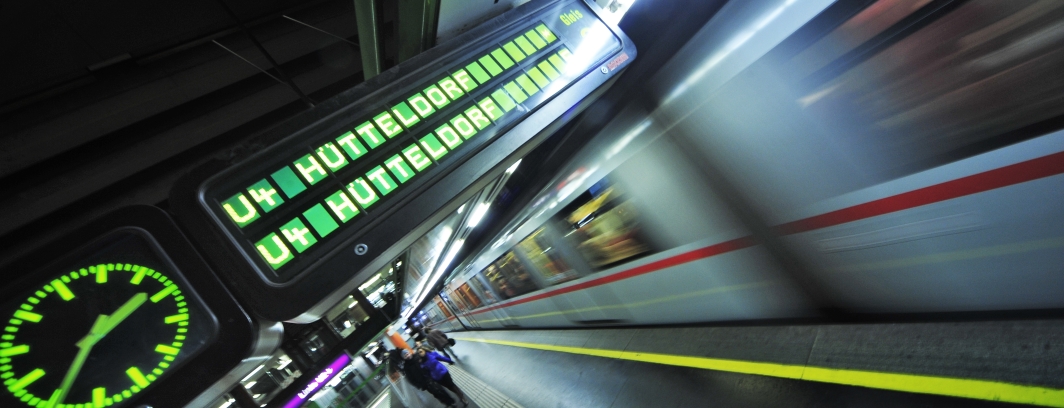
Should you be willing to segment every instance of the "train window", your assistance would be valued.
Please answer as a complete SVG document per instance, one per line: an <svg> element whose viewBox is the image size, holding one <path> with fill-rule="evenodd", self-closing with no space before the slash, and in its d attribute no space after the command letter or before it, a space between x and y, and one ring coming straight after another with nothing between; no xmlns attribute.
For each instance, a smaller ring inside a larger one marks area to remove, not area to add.
<svg viewBox="0 0 1064 408"><path fill-rule="evenodd" d="M475 309L481 306L482 304L481 300L476 294L470 287L468 282L459 287L455 292L458 298L462 299L465 304L469 310Z"/></svg>
<svg viewBox="0 0 1064 408"><path fill-rule="evenodd" d="M881 51L873 47L867 59L851 58L855 63L832 62L812 76L800 104L831 123L851 122L859 124L850 137L872 139L877 155L888 155L898 171L909 172L947 163L1057 130L1064 124L1064 33L1064 1L1018 1L974 0L963 4L894 42L886 41ZM804 58L791 61L789 68L799 69L809 63Z"/></svg>
<svg viewBox="0 0 1064 408"><path fill-rule="evenodd" d="M468 282L472 283L472 286L482 294L482 298L485 304L492 304L498 302L493 293L477 276L472 276Z"/></svg>
<svg viewBox="0 0 1064 408"><path fill-rule="evenodd" d="M444 319L438 310L430 304L429 306L424 309L424 315L422 318L423 323L423 327L429 327L436 324L441 323Z"/></svg>
<svg viewBox="0 0 1064 408"><path fill-rule="evenodd" d="M451 312L449 308L445 306L442 300L439 296L438 296L434 299L436 304L440 311L444 314L446 320L454 316Z"/></svg>
<svg viewBox="0 0 1064 408"><path fill-rule="evenodd" d="M507 299L531 292L539 289L533 281L531 276L528 271L516 256L513 251L509 251L487 267L483 273L499 294L505 299Z"/></svg>
<svg viewBox="0 0 1064 408"><path fill-rule="evenodd" d="M603 179L560 212L560 223L566 226L566 237L572 241L591 266L597 270L604 269L649 253L651 249L647 239L641 235L639 214L635 206L619 187L610 183L608 179Z"/></svg>
<svg viewBox="0 0 1064 408"><path fill-rule="evenodd" d="M437 324L443 323L447 318L447 316L442 313L439 309L434 309L432 317L434 323Z"/></svg>
<svg viewBox="0 0 1064 408"><path fill-rule="evenodd" d="M460 296L456 296L456 293L452 291L446 296L445 300L450 302L450 304L454 305L456 309L460 312L464 312L470 310L469 306L465 304L464 300Z"/></svg>
<svg viewBox="0 0 1064 408"><path fill-rule="evenodd" d="M545 228L540 228L518 244L519 248L526 254L531 264L548 284L556 284L579 278L578 273L567 264L552 243Z"/></svg>

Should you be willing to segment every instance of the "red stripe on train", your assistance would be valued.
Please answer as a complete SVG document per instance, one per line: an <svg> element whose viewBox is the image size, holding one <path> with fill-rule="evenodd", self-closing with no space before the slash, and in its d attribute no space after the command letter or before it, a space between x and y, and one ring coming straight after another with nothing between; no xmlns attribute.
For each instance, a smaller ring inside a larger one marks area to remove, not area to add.
<svg viewBox="0 0 1064 408"><path fill-rule="evenodd" d="M828 227L956 198L1064 173L1064 152L1050 155L919 189L823 214L784 224L776 228L783 234L795 234Z"/></svg>
<svg viewBox="0 0 1064 408"><path fill-rule="evenodd" d="M892 196L781 225L775 228L783 234L801 233L917 207L1064 173L1064 151L1054 154ZM477 314L621 280L681 264L755 245L752 237L745 237L691 251L612 275L513 301L473 311L468 314Z"/></svg>
<svg viewBox="0 0 1064 408"><path fill-rule="evenodd" d="M501 308L508 307L541 299L618 281L645 274L678 265L753 246L757 243L751 237L745 237L697 249L653 262L614 274L591 280L570 286L549 291L525 298L498 304L482 309L471 312L470 314L477 314Z"/></svg>

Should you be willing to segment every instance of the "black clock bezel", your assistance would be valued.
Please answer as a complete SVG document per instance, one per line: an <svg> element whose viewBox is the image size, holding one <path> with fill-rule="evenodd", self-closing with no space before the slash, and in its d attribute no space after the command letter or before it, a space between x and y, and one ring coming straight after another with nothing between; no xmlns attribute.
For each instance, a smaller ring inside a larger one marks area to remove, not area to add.
<svg viewBox="0 0 1064 408"><path fill-rule="evenodd" d="M112 232L130 228L139 230L148 236L161 253L153 254L178 268L173 273L181 276L201 303L215 326L212 335L201 349L146 390L127 400L133 406L145 405L157 407L183 406L221 379L251 353L255 346L258 323L243 310L168 215L161 208L139 205L121 208L81 227L71 230L48 244L42 245L24 256L0 265L0 276L4 276L8 283L0 287L0 300L6 301L41 284L54 275L53 265L75 261L70 255L56 257L57 252L68 254Z"/></svg>

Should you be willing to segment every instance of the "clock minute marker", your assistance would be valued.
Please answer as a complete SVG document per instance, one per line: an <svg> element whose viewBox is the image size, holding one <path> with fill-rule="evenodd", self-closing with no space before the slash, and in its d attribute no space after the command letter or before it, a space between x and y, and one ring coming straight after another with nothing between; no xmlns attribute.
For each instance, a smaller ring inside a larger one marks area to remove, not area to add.
<svg viewBox="0 0 1064 408"><path fill-rule="evenodd" d="M143 279L147 273L148 268L140 266L137 271L131 279L130 282L135 285L139 285L143 280Z"/></svg>
<svg viewBox="0 0 1064 408"><path fill-rule="evenodd" d="M31 348L27 345L20 345L2 349L0 349L0 357L9 357L22 354L28 353Z"/></svg>
<svg viewBox="0 0 1064 408"><path fill-rule="evenodd" d="M138 386L142 388L147 387L150 383L146 377L141 372L137 367L131 367L125 371L132 381Z"/></svg>
<svg viewBox="0 0 1064 408"><path fill-rule="evenodd" d="M105 265L99 265L94 267L96 272L95 276L96 278L96 283L102 284L107 283L108 279L108 272Z"/></svg>
<svg viewBox="0 0 1064 408"><path fill-rule="evenodd" d="M161 353L169 355L176 355L181 351L177 348L161 344L158 344L154 351Z"/></svg>
<svg viewBox="0 0 1064 408"><path fill-rule="evenodd" d="M169 324L176 323L186 321L189 319L189 315L186 313L183 313L175 315L164 317L164 323Z"/></svg>
<svg viewBox="0 0 1064 408"><path fill-rule="evenodd" d="M165 287L165 288L153 295L150 299L153 303L157 303L170 294L177 290L177 285L171 285Z"/></svg>
<svg viewBox="0 0 1064 408"><path fill-rule="evenodd" d="M35 313L22 310L19 310L14 313L14 317L27 321L35 323L39 322L43 317L42 315Z"/></svg>
<svg viewBox="0 0 1064 408"><path fill-rule="evenodd" d="M65 284L61 281L59 279L55 279L50 282L53 289L60 295L63 300L68 301L74 298L75 296Z"/></svg>
<svg viewBox="0 0 1064 408"><path fill-rule="evenodd" d="M21 390L28 386L37 380L45 375L45 371L38 368L33 370L29 373L13 383L8 386L8 390L12 392L16 392Z"/></svg>
<svg viewBox="0 0 1064 408"><path fill-rule="evenodd" d="M92 394L93 404L96 407L102 407L105 405L106 395L106 388L104 387L93 388Z"/></svg>

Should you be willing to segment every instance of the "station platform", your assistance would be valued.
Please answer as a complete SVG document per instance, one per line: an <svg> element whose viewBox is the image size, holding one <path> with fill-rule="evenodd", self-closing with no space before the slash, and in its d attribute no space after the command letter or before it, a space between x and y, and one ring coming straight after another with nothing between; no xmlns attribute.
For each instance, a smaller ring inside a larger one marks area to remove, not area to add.
<svg viewBox="0 0 1064 408"><path fill-rule="evenodd" d="M614 329L470 331L451 333L459 363L451 367L456 382L471 396L472 406L488 408L505 407L834 407L841 406L886 407L1064 406L1064 349L1057 347L1064 339L1064 325L1055 319L1029 321L706 327Z"/></svg>
<svg viewBox="0 0 1064 408"><path fill-rule="evenodd" d="M468 405L463 407L463 404L456 399L456 406L466 408L525 408L523 406L462 368L460 363L449 367L448 368L456 385L467 395ZM394 384L386 397L388 399L387 404L383 402L378 406L396 408L442 408L446 407L427 392L413 390L408 386L403 386L401 391L396 391Z"/></svg>

